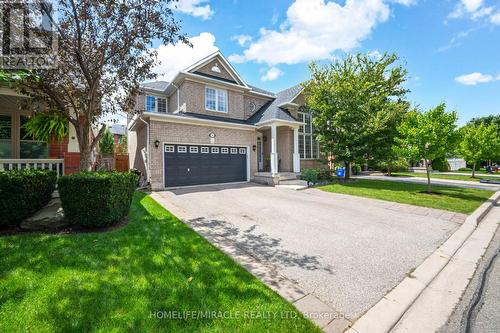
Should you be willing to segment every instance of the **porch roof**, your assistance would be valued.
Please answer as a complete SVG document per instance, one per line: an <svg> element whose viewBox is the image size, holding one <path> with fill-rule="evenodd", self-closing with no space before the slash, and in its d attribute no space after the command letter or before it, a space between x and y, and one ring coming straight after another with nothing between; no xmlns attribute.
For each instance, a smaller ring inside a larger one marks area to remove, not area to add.
<svg viewBox="0 0 500 333"><path fill-rule="evenodd" d="M276 98L272 101L265 104L253 115L247 121L252 124L267 122L271 120L279 120L289 122L299 122L287 111L281 107L291 102L298 93L302 90L302 86L299 84L297 85L282 91L276 94Z"/></svg>

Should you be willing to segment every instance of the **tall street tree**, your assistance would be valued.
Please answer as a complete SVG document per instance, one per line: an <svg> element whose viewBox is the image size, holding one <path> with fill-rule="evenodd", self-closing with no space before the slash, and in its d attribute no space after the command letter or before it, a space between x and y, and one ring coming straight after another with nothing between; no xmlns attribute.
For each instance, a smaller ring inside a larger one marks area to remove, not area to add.
<svg viewBox="0 0 500 333"><path fill-rule="evenodd" d="M75 127L81 155L80 170L87 170L91 169L91 154L105 131L105 125L99 125L99 119L106 115L133 109L140 82L153 79L157 76L151 70L157 63L157 53L152 47L152 43L156 41L166 44L179 41L188 43L187 39L181 32L179 23L174 19L171 7L174 0L104 0L100 1L88 0L58 0L55 12L50 12L47 7L42 6L42 12L54 23L58 45L56 69L25 70L11 74L9 81L14 80L15 87L22 93L31 97L31 107L35 113L49 111L66 119Z"/></svg>
<svg viewBox="0 0 500 333"><path fill-rule="evenodd" d="M306 102L312 113L315 132L323 150L329 153L338 161L343 161L346 167L346 180L350 177L349 169L352 163L368 157L387 158L392 154L392 147L397 130L409 106L406 100L407 89L403 86L407 78L407 72L402 66L397 64L398 58L395 54L385 54L378 60L363 54L348 56L342 60L320 67L313 63L309 66L311 78L305 85L305 94Z"/></svg>
<svg viewBox="0 0 500 333"><path fill-rule="evenodd" d="M396 141L400 150L404 155L411 160L423 160L426 168L427 180L427 193L432 193L429 162L437 158L444 156L449 152L453 150L454 146L457 142L457 133L456 129L457 115L454 111L446 112L446 105L443 103L425 112L414 110L408 113L404 121L398 129L400 134Z"/></svg>
<svg viewBox="0 0 500 333"><path fill-rule="evenodd" d="M497 134L497 128L496 124L492 123L486 126L483 122L476 125L472 124L467 125L460 129L461 137L461 141L458 150L459 153L465 160L473 165L472 172L472 177L475 177L476 166L482 161L496 159L500 157L500 139Z"/></svg>

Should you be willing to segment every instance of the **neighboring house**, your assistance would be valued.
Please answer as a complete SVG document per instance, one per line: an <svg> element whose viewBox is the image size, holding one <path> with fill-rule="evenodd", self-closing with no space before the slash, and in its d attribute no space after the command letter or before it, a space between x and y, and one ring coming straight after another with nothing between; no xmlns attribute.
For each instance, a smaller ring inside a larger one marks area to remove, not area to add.
<svg viewBox="0 0 500 333"><path fill-rule="evenodd" d="M79 147L74 127L70 123L69 130L69 135L64 140L47 142L35 140L26 136L22 126L29 118L31 112L21 109L22 103L22 99L27 98L6 87L0 87L0 170L6 170L20 168L49 168L57 171L59 175L77 172L79 169L80 158Z"/></svg>
<svg viewBox="0 0 500 333"><path fill-rule="evenodd" d="M123 140L127 133L126 132L126 125L114 124L110 127L110 131L113 135L114 141L114 153L117 155L120 144L122 144Z"/></svg>
<svg viewBox="0 0 500 333"><path fill-rule="evenodd" d="M450 167L450 171L456 171L462 168L466 168L466 161L462 158L448 158L446 159Z"/></svg>
<svg viewBox="0 0 500 333"><path fill-rule="evenodd" d="M162 81L143 84L142 93L137 99L135 114L129 116L128 131L128 140L130 167L141 170L154 190L180 186L253 181L270 184L278 184L280 180L295 178L302 168L324 166L319 160L319 144L313 139L310 115L301 108L304 103L301 86L297 85L275 94L247 84L219 51L178 73L170 83Z"/></svg>

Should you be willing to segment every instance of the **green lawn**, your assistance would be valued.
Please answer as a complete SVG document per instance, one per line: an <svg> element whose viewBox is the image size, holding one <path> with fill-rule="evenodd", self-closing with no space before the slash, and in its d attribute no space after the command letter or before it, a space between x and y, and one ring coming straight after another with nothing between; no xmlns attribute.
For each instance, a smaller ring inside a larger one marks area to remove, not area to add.
<svg viewBox="0 0 500 333"><path fill-rule="evenodd" d="M433 185L433 190L440 193L431 195L420 192L426 190L426 184L401 183L392 181L368 180L358 179L349 183L336 183L317 187L325 191L390 201L440 209L469 214L471 213L494 193L491 191Z"/></svg>
<svg viewBox="0 0 500 333"><path fill-rule="evenodd" d="M470 177L472 176L458 175L443 174L435 173L431 173L430 176L431 178L440 179L456 180L465 181L472 181L479 182L481 179L500 180L498 177L489 177L485 175L480 174L476 174L475 178ZM397 177L399 176L412 177L427 178L427 175L424 173L399 172L397 173L393 173L392 176Z"/></svg>
<svg viewBox="0 0 500 333"><path fill-rule="evenodd" d="M136 193L127 226L110 232L62 235L30 234L0 237L0 332L231 332L321 332L317 327L297 313L294 307L264 285L231 259L215 248L145 194ZM156 319L152 313L165 317L169 311L218 311L219 318L199 319ZM233 317L224 319L220 315ZM276 319L268 318L277 315Z"/></svg>

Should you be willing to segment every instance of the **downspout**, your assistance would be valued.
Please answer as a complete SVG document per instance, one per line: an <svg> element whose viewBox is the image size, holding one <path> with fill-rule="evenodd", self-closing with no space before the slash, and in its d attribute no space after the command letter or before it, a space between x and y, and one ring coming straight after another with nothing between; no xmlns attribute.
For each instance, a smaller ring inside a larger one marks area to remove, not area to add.
<svg viewBox="0 0 500 333"><path fill-rule="evenodd" d="M140 119L145 125L146 123L146 146L147 154L146 169L147 183L151 184L150 183L150 163L151 159L150 148L150 130L149 123L145 121L142 117L142 115L139 115L138 119Z"/></svg>

